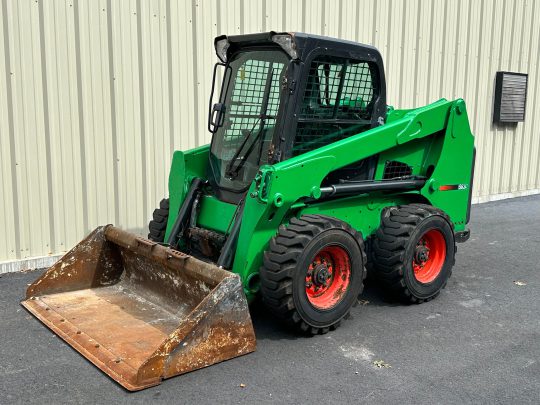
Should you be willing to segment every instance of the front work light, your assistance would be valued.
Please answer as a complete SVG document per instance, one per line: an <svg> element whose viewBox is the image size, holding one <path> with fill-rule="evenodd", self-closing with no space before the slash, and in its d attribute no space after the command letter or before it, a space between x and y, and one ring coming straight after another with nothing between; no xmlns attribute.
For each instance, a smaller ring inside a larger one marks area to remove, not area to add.
<svg viewBox="0 0 540 405"><path fill-rule="evenodd" d="M227 60L227 50L229 49L230 45L230 44L227 38L224 38L217 41L216 40L215 47L216 53L218 57L222 62L226 62Z"/></svg>
<svg viewBox="0 0 540 405"><path fill-rule="evenodd" d="M272 41L276 43L293 59L297 59L298 57L297 51L294 43L292 38L290 34L276 34L272 36Z"/></svg>

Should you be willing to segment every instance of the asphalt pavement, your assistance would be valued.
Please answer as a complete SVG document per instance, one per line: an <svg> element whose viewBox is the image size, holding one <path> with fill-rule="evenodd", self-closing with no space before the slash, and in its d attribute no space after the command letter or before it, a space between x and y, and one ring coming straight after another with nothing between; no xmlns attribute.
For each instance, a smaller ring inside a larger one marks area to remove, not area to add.
<svg viewBox="0 0 540 405"><path fill-rule="evenodd" d="M28 284L38 277L41 271L0 275L0 404L23 403L138 403L161 402L187 404L260 403L382 403L386 404L469 403L540 403L540 195L473 206L471 223L472 239L458 246L457 259L453 274L446 288L437 299L424 304L406 306L389 301L375 285L367 285L362 304L353 309L351 319L345 321L339 329L326 335L311 338L299 337L285 330L259 304L251 309L259 348L254 353L165 381L159 386L135 393L125 391L25 311L19 303Z"/></svg>

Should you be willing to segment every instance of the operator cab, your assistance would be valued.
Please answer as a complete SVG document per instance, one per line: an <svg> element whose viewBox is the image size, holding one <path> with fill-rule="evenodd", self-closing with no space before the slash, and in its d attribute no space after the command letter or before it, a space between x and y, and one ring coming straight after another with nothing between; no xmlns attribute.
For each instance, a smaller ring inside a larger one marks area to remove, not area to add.
<svg viewBox="0 0 540 405"><path fill-rule="evenodd" d="M215 65L212 92L210 96L208 126L213 135L210 149L208 178L216 195L220 200L236 204L243 198L260 167L266 164L273 164L291 158L383 124L386 116L385 80L381 55L376 48L349 41L300 33L268 33L216 37L215 42L216 53L221 61ZM328 176L353 180L370 179L377 159L371 158L366 161L360 161ZM214 99L218 77L221 82L217 103Z"/></svg>

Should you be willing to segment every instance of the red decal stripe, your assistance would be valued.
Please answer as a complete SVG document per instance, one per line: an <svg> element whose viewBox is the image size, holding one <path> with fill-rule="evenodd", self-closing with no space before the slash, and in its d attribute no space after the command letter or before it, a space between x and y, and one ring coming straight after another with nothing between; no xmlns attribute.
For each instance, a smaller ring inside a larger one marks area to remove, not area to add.
<svg viewBox="0 0 540 405"><path fill-rule="evenodd" d="M439 190L442 191L456 190L458 189L458 185L443 185L439 187Z"/></svg>

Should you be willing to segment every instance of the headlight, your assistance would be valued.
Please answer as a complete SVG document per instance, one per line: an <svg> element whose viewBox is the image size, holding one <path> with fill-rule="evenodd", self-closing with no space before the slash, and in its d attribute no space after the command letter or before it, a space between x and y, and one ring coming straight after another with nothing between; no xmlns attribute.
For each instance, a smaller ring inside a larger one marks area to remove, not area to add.
<svg viewBox="0 0 540 405"><path fill-rule="evenodd" d="M282 49L293 59L297 59L298 57L297 51L295 45L290 34L277 34L272 36L272 41L276 43L281 46Z"/></svg>
<svg viewBox="0 0 540 405"><path fill-rule="evenodd" d="M230 44L227 38L223 38L223 39L218 40L215 44L216 53L218 57L222 62L226 62L227 60L227 51L230 45Z"/></svg>

